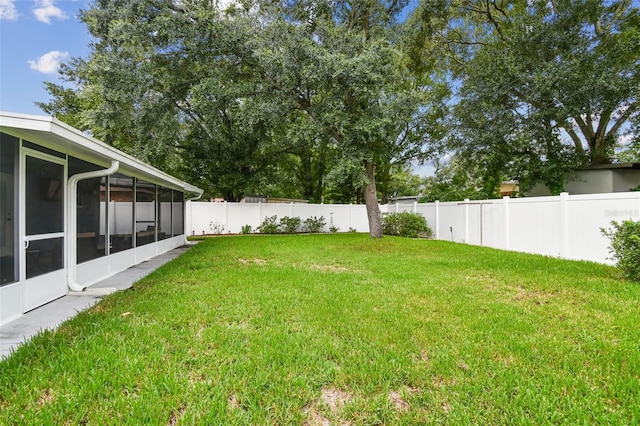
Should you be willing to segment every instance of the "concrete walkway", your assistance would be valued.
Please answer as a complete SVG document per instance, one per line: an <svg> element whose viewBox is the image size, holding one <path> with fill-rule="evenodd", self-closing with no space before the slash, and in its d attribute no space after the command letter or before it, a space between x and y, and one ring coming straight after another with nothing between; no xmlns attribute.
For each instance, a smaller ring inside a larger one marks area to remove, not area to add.
<svg viewBox="0 0 640 426"><path fill-rule="evenodd" d="M0 359L9 356L15 348L40 332L49 329L53 330L65 321L80 312L94 305L103 297L114 292L127 289L142 278L166 263L180 255L194 245L187 244L131 267L89 287L82 292L71 292L67 295L46 304L27 313L21 317L0 327Z"/></svg>

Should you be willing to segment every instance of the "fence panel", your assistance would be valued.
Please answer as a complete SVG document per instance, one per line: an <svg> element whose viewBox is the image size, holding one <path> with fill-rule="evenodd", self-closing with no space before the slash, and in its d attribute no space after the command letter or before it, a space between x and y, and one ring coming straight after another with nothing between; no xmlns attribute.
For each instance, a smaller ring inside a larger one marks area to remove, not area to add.
<svg viewBox="0 0 640 426"><path fill-rule="evenodd" d="M416 204L416 213L422 214L425 218L427 220L427 224L433 233L433 237L437 239L437 208L440 203L425 203L421 204Z"/></svg>
<svg viewBox="0 0 640 426"><path fill-rule="evenodd" d="M600 228L609 228L611 221L633 220L640 221L640 196L623 194L576 195L568 198L567 243L567 258L611 263L608 247L610 242L601 232Z"/></svg>
<svg viewBox="0 0 640 426"><path fill-rule="evenodd" d="M362 205L351 205L323 204L322 209L323 215L327 224L326 229L330 229L329 228L333 222L333 226L337 227L339 232L346 232L352 229L358 232L368 232L368 220L366 212L366 206Z"/></svg>
<svg viewBox="0 0 640 426"><path fill-rule="evenodd" d="M190 202L190 227L187 231L189 235L199 235L215 233L240 233L243 226L250 225L254 233L266 217L276 215L278 220L285 216L292 217L298 217L303 221L308 218L324 216L325 226L323 231L328 232L332 221L334 225L343 233L353 229L359 232L368 232L368 221L365 205L308 204L252 203L224 203Z"/></svg>
<svg viewBox="0 0 640 426"><path fill-rule="evenodd" d="M609 240L601 234L600 228L609 227L612 220L640 220L640 192L629 193L597 194L571 196L565 193L554 197L538 197L511 199L451 202L440 202L424 204L380 205L381 212L414 211L423 215L434 232L434 237L438 239L531 253L609 263ZM237 203L215 203L195 202L190 204L190 228L187 233L196 235L210 233L215 229L225 233L238 233L243 225L250 225L255 230L265 217L276 215L280 218L285 216L305 218L323 216L326 224L324 231L328 231L331 223L342 232L353 229L359 232L368 232L368 220L365 205Z"/></svg>
<svg viewBox="0 0 640 426"><path fill-rule="evenodd" d="M265 218L275 216L279 219L286 216L291 217L293 214L292 208L293 204L275 203L258 203L258 208L261 209L261 217L260 222L262 222Z"/></svg>
<svg viewBox="0 0 640 426"><path fill-rule="evenodd" d="M446 240L454 242L463 242L465 234L464 223L464 211L460 209L457 202L444 202L439 204L439 219L437 223L438 239Z"/></svg>
<svg viewBox="0 0 640 426"><path fill-rule="evenodd" d="M256 208L247 208L247 204L241 203L225 203L227 212L226 221L226 227L225 232L234 233L240 233L243 226L249 225L253 231L263 220L260 209Z"/></svg>
<svg viewBox="0 0 640 426"><path fill-rule="evenodd" d="M505 249L506 247L506 232L505 205L509 200L505 199L502 200L492 200L487 202L483 202L480 206L482 219L480 245L489 247Z"/></svg>
<svg viewBox="0 0 640 426"><path fill-rule="evenodd" d="M556 197L537 197L536 199L532 198L512 199L509 203L509 211L510 223L508 224L510 237L509 246L510 250L554 256L560 256L561 239L560 204Z"/></svg>
<svg viewBox="0 0 640 426"><path fill-rule="evenodd" d="M200 235L212 233L211 224L220 223L224 223L224 204L220 203L190 202L191 219L190 224L191 229L186 230L188 235Z"/></svg>

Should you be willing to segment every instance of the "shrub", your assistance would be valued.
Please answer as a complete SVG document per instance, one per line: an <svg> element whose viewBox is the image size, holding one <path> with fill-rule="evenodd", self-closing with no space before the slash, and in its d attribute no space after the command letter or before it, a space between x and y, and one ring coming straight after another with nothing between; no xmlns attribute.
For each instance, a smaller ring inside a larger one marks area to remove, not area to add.
<svg viewBox="0 0 640 426"><path fill-rule="evenodd" d="M286 216L280 219L280 230L285 233L288 234L296 233L300 226L302 220L298 217L288 217Z"/></svg>
<svg viewBox="0 0 640 426"><path fill-rule="evenodd" d="M329 228L330 233L337 233L339 230L339 228L333 225L332 224Z"/></svg>
<svg viewBox="0 0 640 426"><path fill-rule="evenodd" d="M248 224L241 227L241 234L250 234L252 231L252 226Z"/></svg>
<svg viewBox="0 0 640 426"><path fill-rule="evenodd" d="M620 223L613 221L611 223L612 227L608 229L600 228L603 235L609 238L611 242L610 249L611 257L627 279L640 282L640 221L636 222L629 220L625 220Z"/></svg>
<svg viewBox="0 0 640 426"><path fill-rule="evenodd" d="M326 223L324 221L324 217L322 216L319 218L315 217L310 217L305 220L303 224L303 231L311 233L319 233L322 229Z"/></svg>
<svg viewBox="0 0 640 426"><path fill-rule="evenodd" d="M213 221L209 223L209 226L213 234L222 234L225 228L225 227L223 224L215 222L214 223Z"/></svg>
<svg viewBox="0 0 640 426"><path fill-rule="evenodd" d="M265 217L263 221L257 228L258 232L265 234L276 234L280 232L280 228L277 222L277 214L269 217Z"/></svg>
<svg viewBox="0 0 640 426"><path fill-rule="evenodd" d="M383 215L382 224L383 234L415 238L419 236L431 236L432 232L427 223L426 219L420 214L408 212L400 212L398 213L388 213Z"/></svg>

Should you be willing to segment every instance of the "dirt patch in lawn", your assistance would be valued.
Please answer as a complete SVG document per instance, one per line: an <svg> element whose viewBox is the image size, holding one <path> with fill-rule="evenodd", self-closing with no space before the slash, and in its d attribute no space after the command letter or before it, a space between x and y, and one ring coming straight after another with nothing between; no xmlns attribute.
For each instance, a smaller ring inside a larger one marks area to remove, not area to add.
<svg viewBox="0 0 640 426"><path fill-rule="evenodd" d="M520 287L516 288L517 292L513 297L513 300L521 302L526 302L533 303L537 305L544 305L550 302L554 296L553 294L540 291L532 291Z"/></svg>
<svg viewBox="0 0 640 426"><path fill-rule="evenodd" d="M38 407L42 407L47 404L55 400L53 393L53 390L50 388L41 393L41 395L37 402Z"/></svg>
<svg viewBox="0 0 640 426"><path fill-rule="evenodd" d="M314 264L312 265L311 266L311 270L312 269L327 273L330 272L346 272L350 270L348 268L334 265L320 265Z"/></svg>
<svg viewBox="0 0 640 426"><path fill-rule="evenodd" d="M389 400L397 410L403 411L407 411L409 408L409 404L405 401L404 400L399 392L395 391L391 391L388 395Z"/></svg>
<svg viewBox="0 0 640 426"><path fill-rule="evenodd" d="M239 258L238 261L241 263L245 265L254 264L261 266L263 266L267 264L267 260L258 258L250 259Z"/></svg>
<svg viewBox="0 0 640 426"><path fill-rule="evenodd" d="M328 406L332 412L340 410L344 407L344 405L353 400L353 395L348 392L333 388L323 388L321 394L322 402Z"/></svg>
<svg viewBox="0 0 640 426"><path fill-rule="evenodd" d="M339 419L340 413L345 405L353 400L353 394L336 388L322 388L320 400L305 407L305 413L307 418L304 424L307 426L320 426L339 425L346 426L351 425L349 421ZM318 407L323 405L329 408L331 415L331 419L325 416Z"/></svg>

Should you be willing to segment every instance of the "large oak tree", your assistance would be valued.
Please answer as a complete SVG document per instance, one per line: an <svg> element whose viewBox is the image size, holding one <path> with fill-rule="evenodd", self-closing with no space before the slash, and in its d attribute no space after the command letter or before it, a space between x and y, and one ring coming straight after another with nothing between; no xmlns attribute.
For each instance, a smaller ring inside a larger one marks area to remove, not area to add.
<svg viewBox="0 0 640 426"><path fill-rule="evenodd" d="M482 175L490 187L505 177L519 177L524 188L543 180L555 193L562 190L564 172L582 165L605 164L616 160L616 150L640 115L640 17L638 7L629 0L537 0L523 1L501 0L424 0L416 13L417 28L428 28L435 14L420 15L421 11L438 6L442 11L437 18L448 23L439 34L441 52L448 60L446 65L458 98L451 121L451 138L448 147L462 161Z"/></svg>
<svg viewBox="0 0 640 426"><path fill-rule="evenodd" d="M345 1L241 2L226 6L207 0L160 1L156 0L98 0L80 16L94 38L89 58L75 59L64 67L63 75L77 87L74 91L50 84L53 101L42 105L47 112L62 115L104 140L157 164L168 164L193 181L232 200L264 183L269 177L282 175L283 163L296 167L295 175L311 187L302 189L302 193L316 200L323 189L331 159L360 165L361 179L373 238L382 236L376 186L376 167L381 164L406 162L423 155L427 89L409 74L396 19L407 2L356 0Z"/></svg>

